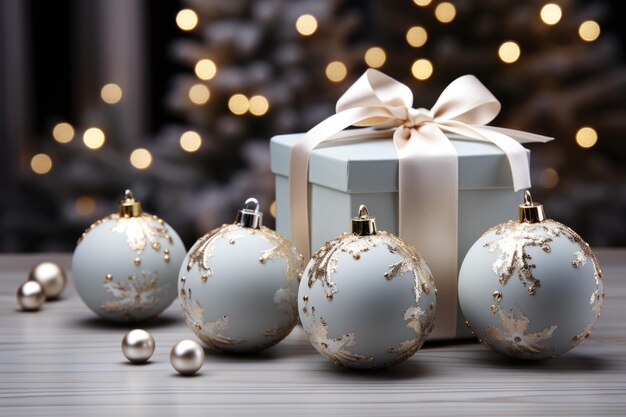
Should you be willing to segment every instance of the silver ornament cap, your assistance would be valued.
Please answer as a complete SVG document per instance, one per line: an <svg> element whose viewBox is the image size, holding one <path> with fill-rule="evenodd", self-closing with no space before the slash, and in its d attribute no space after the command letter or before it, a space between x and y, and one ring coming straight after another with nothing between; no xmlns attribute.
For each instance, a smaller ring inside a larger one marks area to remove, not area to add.
<svg viewBox="0 0 626 417"><path fill-rule="evenodd" d="M244 208L238 211L235 223L241 226L255 229L259 229L262 225L263 213L259 212L259 203L257 199L253 198L248 198L244 204Z"/></svg>

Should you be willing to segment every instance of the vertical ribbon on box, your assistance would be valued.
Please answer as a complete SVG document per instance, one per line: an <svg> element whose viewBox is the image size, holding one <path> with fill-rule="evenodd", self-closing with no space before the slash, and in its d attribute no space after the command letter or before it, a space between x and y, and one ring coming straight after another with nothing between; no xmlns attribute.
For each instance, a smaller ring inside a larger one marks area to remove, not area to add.
<svg viewBox="0 0 626 417"><path fill-rule="evenodd" d="M393 129L393 142L399 158L399 235L418 249L428 261L438 289L437 325L432 335L438 338L452 338L456 335L458 208L458 157L454 147L443 131L459 134L470 140L489 142L501 148L508 158L515 190L530 188L530 179L527 155L520 143L547 142L552 138L515 130L486 126L500 111L500 102L472 75L461 76L445 88L432 109L412 109L413 95L407 86L376 70L368 69L344 94L337 103L336 113L312 128L292 147L289 164L289 190L291 239L301 253L308 257L310 250L308 203L308 170L310 153L319 143L339 137L380 138L380 131L368 129L342 131L349 126L364 126Z"/></svg>

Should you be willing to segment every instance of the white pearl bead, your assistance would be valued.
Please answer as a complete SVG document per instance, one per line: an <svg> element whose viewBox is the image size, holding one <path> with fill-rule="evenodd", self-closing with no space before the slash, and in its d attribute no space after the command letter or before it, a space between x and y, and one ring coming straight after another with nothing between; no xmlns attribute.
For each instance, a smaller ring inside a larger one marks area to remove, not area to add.
<svg viewBox="0 0 626 417"><path fill-rule="evenodd" d="M42 262L35 266L30 272L29 277L29 281L36 281L40 283L44 290L46 299L48 300L57 298L62 292L66 285L66 278L64 270L58 264L51 262Z"/></svg>
<svg viewBox="0 0 626 417"><path fill-rule="evenodd" d="M174 345L170 353L170 361L173 368L182 375L191 375L197 372L203 365L205 358L205 353L201 346L196 342L192 340L182 340Z"/></svg>
<svg viewBox="0 0 626 417"><path fill-rule="evenodd" d="M135 329L127 333L124 337L121 344L122 352L129 361L133 363L144 363L150 359L155 349L155 342L153 336L144 330L140 329Z"/></svg>
<svg viewBox="0 0 626 417"><path fill-rule="evenodd" d="M43 288L39 282L35 281L26 281L18 289L16 296L17 296L17 300L23 310L28 311L34 311L39 309L45 300L45 293Z"/></svg>

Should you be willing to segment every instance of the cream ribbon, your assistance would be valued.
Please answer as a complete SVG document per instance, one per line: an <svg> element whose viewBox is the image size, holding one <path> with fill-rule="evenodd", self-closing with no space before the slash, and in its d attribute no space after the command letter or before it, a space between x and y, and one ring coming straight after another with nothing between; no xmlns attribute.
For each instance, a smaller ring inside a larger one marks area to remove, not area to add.
<svg viewBox="0 0 626 417"><path fill-rule="evenodd" d="M337 102L336 113L312 128L291 148L289 168L289 190L291 239L300 252L307 258L310 253L308 202L308 170L310 153L319 143L339 137L380 138L380 131L369 129L358 129L341 132L351 125L393 129L393 142L399 157L399 235L424 255L434 276L438 291L437 324L431 338L451 338L455 336L457 319L458 157L454 147L444 132L455 133L472 140L493 143L505 152L510 165L515 190L530 188L530 179L527 155L520 143L539 142L545 143L553 138L510 129L487 126L499 113L501 105L486 87L473 75L463 75L447 86L431 109L412 108L413 94L407 86L376 70L368 69L343 95Z"/></svg>

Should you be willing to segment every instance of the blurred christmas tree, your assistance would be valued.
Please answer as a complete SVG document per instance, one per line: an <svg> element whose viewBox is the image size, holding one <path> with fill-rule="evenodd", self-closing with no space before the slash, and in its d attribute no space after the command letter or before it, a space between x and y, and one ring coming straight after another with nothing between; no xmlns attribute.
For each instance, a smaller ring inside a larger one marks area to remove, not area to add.
<svg viewBox="0 0 626 417"><path fill-rule="evenodd" d="M457 76L472 72L504 103L502 113L493 124L557 137L553 143L532 147L534 196L545 204L550 214L577 230L595 245L626 244L626 232L623 217L626 212L626 173L622 163L626 149L618 136L626 123L626 77L619 40L601 31L599 24L610 11L605 3L564 0L554 3L508 0L456 1L404 0L390 2L334 0L243 0L215 1L187 0L175 19L184 36L170 46L174 58L189 69L173 79L167 105L187 122L184 126L169 125L139 151L115 135L116 120L104 117L97 121L107 128L107 146L86 156L84 147L74 141L50 151L58 168L42 180L65 217L56 227L74 229L115 208L104 199L113 200L128 185L181 233L188 246L200 234L231 219L247 196L257 196L266 210L266 223L271 224L270 207L274 199L273 178L269 170L269 138L276 134L306 130L332 113L338 96L368 67L378 68L412 87L417 107L430 107L445 86ZM90 134L97 143L97 130Z"/></svg>

